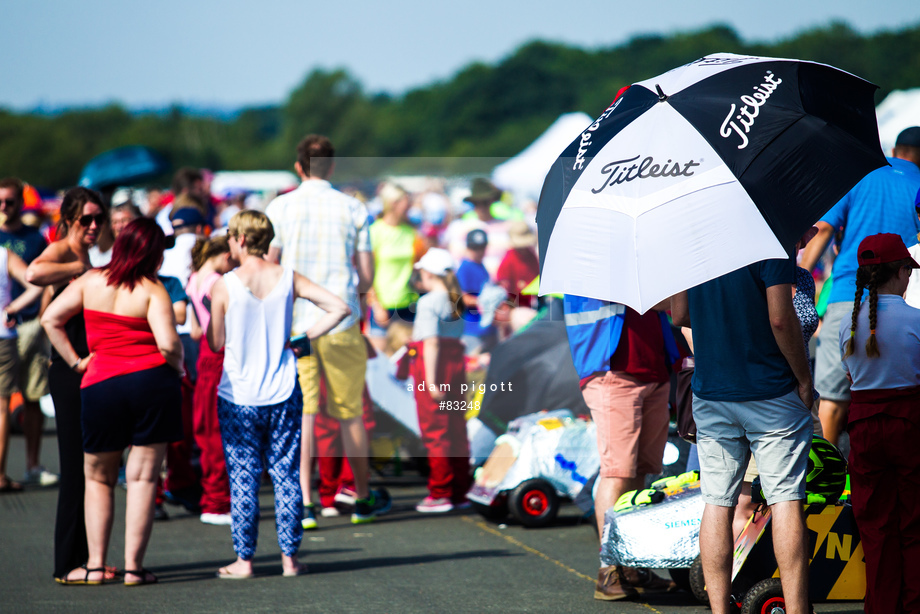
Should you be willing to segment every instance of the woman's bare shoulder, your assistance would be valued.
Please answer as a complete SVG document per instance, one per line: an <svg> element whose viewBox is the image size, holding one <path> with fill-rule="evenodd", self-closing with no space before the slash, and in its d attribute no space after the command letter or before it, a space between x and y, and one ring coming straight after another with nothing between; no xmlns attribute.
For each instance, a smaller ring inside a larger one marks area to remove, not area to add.
<svg viewBox="0 0 920 614"><path fill-rule="evenodd" d="M41 254L36 259L57 261L68 260L73 260L77 258L77 254L74 254L68 242L62 239L49 244Z"/></svg>
<svg viewBox="0 0 920 614"><path fill-rule="evenodd" d="M91 269L78 278L78 281L83 284L84 287L105 287L107 284L107 276L103 270L95 269Z"/></svg>
<svg viewBox="0 0 920 614"><path fill-rule="evenodd" d="M163 283L158 279L152 279L144 277L138 283L135 288L135 292L139 290L151 296L164 296L168 297L168 293Z"/></svg>

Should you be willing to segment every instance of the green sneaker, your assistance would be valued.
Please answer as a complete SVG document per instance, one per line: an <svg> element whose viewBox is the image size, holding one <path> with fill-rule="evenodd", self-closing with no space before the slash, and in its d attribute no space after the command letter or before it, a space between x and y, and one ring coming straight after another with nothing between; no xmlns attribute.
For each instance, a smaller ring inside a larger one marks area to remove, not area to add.
<svg viewBox="0 0 920 614"><path fill-rule="evenodd" d="M352 524L363 524L373 522L377 515L383 514L390 510L392 506L391 497L385 488L371 490L368 499L356 499L355 504L355 509L351 519Z"/></svg>
<svg viewBox="0 0 920 614"><path fill-rule="evenodd" d="M304 506L303 511L302 528L305 530L313 530L318 528L314 506L312 503Z"/></svg>

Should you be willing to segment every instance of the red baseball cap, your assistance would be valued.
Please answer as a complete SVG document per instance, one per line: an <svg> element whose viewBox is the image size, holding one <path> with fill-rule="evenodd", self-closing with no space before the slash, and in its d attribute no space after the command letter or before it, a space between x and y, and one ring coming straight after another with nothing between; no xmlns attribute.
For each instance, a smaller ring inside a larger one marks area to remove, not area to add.
<svg viewBox="0 0 920 614"><path fill-rule="evenodd" d="M920 268L916 261L912 258L902 239L898 234L888 233L867 236L860 244L858 250L858 264L861 266L865 265L890 263L905 259L910 261L912 268Z"/></svg>

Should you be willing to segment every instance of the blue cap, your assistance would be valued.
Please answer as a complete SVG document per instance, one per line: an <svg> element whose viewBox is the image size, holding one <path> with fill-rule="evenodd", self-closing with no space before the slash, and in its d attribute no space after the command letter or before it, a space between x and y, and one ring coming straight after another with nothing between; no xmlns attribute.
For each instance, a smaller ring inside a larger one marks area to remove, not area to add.
<svg viewBox="0 0 920 614"><path fill-rule="evenodd" d="M172 216L172 224L173 228L179 228L189 226L206 225L207 221L199 210L193 207L186 207L173 212Z"/></svg>
<svg viewBox="0 0 920 614"><path fill-rule="evenodd" d="M485 231L481 229L474 229L467 234L466 241L467 247L470 249L485 248L488 244L488 237Z"/></svg>

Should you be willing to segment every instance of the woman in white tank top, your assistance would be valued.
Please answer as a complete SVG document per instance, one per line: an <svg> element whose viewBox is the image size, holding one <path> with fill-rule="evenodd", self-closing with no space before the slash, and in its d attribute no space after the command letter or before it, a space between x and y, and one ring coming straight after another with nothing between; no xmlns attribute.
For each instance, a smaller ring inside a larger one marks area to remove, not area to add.
<svg viewBox="0 0 920 614"><path fill-rule="evenodd" d="M309 300L327 312L307 334L310 340L325 334L351 313L342 300L292 270L268 262L264 258L274 234L270 221L259 211L242 211L230 220L228 235L232 257L240 262L240 267L216 282L211 291L211 318L207 331L208 343L213 351L224 350L224 368L218 391L218 414L231 485L232 537L237 561L219 570L218 577L232 579L251 577L259 517L258 491L263 468L262 457L266 457L275 492L276 525L285 577L305 573L307 567L296 560L301 538L302 492L300 486L300 448L303 399L297 379L296 359L288 340L295 297Z"/></svg>

